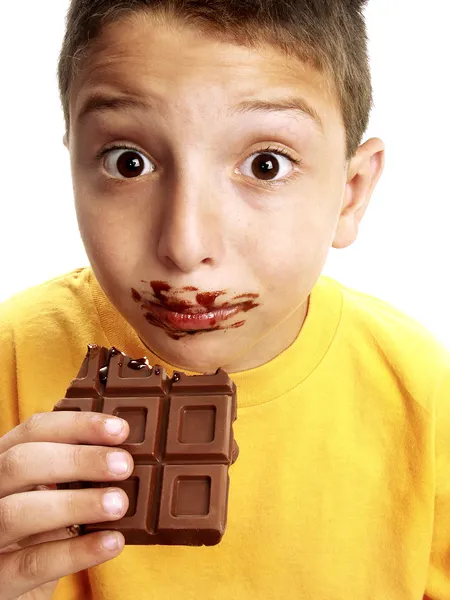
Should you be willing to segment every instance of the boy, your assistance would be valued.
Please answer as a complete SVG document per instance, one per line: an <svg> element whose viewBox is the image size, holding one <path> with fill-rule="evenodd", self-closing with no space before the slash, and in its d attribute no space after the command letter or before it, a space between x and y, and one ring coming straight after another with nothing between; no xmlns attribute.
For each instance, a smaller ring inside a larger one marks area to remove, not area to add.
<svg viewBox="0 0 450 600"><path fill-rule="evenodd" d="M385 162L383 141L373 138L361 145L372 101L362 0L317 0L72 0L59 71L79 226L91 265L14 296L0 307L1 394L0 455L0 599L218 599L413 600L450 598L450 354L419 324L386 303L350 289L321 274L330 246L341 249L352 244ZM128 424L113 435L106 431L104 416L50 411L76 373L89 343L116 347L134 357L192 373L210 373L222 366L237 384L239 408L235 431L241 454L232 468L227 532L221 544L212 547L123 546L123 536L116 534L117 547L103 548L103 533L71 537L71 524L118 520L127 511L128 498L112 484L132 475L131 456L113 451L129 434ZM56 491L56 483L76 480L113 482L108 490ZM196 294L211 294L216 300L204 311ZM174 310L172 298L194 304L194 308ZM109 469L109 457L116 459L116 476Z"/></svg>

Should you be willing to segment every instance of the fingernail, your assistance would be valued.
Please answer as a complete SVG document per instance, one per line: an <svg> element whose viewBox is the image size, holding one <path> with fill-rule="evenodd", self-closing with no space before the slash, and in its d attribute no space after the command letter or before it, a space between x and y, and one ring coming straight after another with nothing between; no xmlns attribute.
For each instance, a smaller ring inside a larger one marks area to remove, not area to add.
<svg viewBox="0 0 450 600"><path fill-rule="evenodd" d="M124 425L124 421L122 419L114 418L108 418L105 422L105 430L111 435L116 435L120 434L123 430Z"/></svg>
<svg viewBox="0 0 450 600"><path fill-rule="evenodd" d="M122 452L114 451L107 454L107 461L108 467L111 472L115 474L122 474L126 473L129 467L127 456Z"/></svg>
<svg viewBox="0 0 450 600"><path fill-rule="evenodd" d="M102 502L105 511L110 514L114 514L116 515L121 513L123 509L123 502L121 494L115 491L111 491L103 495Z"/></svg>
<svg viewBox="0 0 450 600"><path fill-rule="evenodd" d="M101 543L104 548L112 551L118 549L119 545L119 541L118 536L114 533L107 533L102 536L102 540Z"/></svg>

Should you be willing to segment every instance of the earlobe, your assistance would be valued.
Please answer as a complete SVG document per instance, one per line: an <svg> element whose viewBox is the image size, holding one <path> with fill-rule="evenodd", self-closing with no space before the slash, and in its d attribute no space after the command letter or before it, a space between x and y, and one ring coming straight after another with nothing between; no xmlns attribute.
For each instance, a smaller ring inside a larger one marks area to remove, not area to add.
<svg viewBox="0 0 450 600"><path fill-rule="evenodd" d="M63 144L68 150L68 141L67 134L68 133L64 134L63 139Z"/></svg>
<svg viewBox="0 0 450 600"><path fill-rule="evenodd" d="M366 211L376 185L384 169L385 155L385 147L383 141L377 138L372 138L360 147L350 163L348 171L348 179L345 190L344 198L333 244L333 248L345 248L351 245L357 238L359 226Z"/></svg>

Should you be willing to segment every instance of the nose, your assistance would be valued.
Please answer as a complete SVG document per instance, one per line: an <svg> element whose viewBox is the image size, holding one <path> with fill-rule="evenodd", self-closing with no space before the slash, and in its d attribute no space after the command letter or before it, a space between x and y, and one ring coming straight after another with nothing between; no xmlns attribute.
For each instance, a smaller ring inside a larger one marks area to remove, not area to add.
<svg viewBox="0 0 450 600"><path fill-rule="evenodd" d="M222 219L220 205L214 192L207 188L206 184L196 186L195 181L184 179L175 186L164 200L159 231L159 238L157 250L159 260L170 270L177 269L185 273L192 273L203 265L213 265L219 262L223 254L223 230L221 226Z"/></svg>

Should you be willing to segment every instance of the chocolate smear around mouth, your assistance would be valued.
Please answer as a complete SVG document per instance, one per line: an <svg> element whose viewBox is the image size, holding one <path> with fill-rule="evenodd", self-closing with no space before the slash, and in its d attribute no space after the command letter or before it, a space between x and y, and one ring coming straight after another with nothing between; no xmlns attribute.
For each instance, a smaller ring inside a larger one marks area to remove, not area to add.
<svg viewBox="0 0 450 600"><path fill-rule="evenodd" d="M247 322L243 320L228 325L215 323L212 317L211 322L211 328L199 330L179 330L165 322L151 311L150 304L156 304L174 312L185 314L189 313L196 314L238 306L238 311L233 316L242 312L247 312L261 305L255 301L259 298L259 294L252 293L235 296L233 300L241 300L241 302L226 302L221 305L216 305L217 298L226 294L225 290L200 293L196 294L196 304L187 300L183 300L175 296L179 291L173 289L169 283L162 281L150 281L150 286L153 291L152 295L156 302L152 302L144 298L145 293L140 293L135 289L131 287L131 296L134 302L140 304L144 317L148 323L163 330L171 339L180 340L188 336L192 337L204 333L209 333L220 330L237 329L243 326ZM191 286L185 286L182 291L198 291L198 288Z"/></svg>

